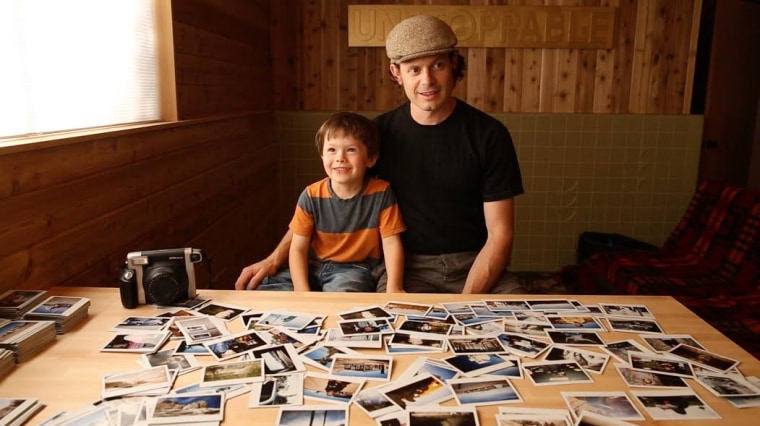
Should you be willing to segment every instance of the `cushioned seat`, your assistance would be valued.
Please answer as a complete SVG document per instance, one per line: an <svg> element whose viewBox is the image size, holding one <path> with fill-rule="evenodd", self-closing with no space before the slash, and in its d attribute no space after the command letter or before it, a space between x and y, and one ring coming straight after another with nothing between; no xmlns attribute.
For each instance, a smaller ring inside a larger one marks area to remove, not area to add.
<svg viewBox="0 0 760 426"><path fill-rule="evenodd" d="M579 264L565 268L564 276L569 291L586 294L671 295L723 332L760 358L758 327L760 323L760 214L760 192L715 182L705 182L700 185L681 220L669 236L662 248L654 251L618 249L603 251L590 257Z"/></svg>

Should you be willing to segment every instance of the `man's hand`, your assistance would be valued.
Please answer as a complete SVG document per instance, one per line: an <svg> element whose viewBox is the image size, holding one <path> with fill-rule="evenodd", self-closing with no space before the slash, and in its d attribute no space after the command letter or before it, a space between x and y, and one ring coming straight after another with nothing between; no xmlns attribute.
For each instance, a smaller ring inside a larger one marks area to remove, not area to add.
<svg viewBox="0 0 760 426"><path fill-rule="evenodd" d="M272 275L277 272L277 266L273 260L269 258L267 258L246 267L242 270L235 284L235 290L255 290L266 276Z"/></svg>

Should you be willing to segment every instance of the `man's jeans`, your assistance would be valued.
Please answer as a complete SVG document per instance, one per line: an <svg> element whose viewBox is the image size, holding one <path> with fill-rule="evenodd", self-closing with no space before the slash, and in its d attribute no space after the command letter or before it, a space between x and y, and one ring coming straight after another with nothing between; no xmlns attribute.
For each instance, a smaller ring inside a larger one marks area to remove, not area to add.
<svg viewBox="0 0 760 426"><path fill-rule="evenodd" d="M309 265L309 283L312 291L335 292L376 292L375 280L370 267L360 264L326 262L320 265ZM274 275L266 277L256 290L271 291L293 291L294 289L289 269L283 269Z"/></svg>
<svg viewBox="0 0 760 426"><path fill-rule="evenodd" d="M404 290L409 293L461 293L470 270L479 252L472 251L439 255L422 255L405 253ZM489 290L490 294L523 294L528 293L523 280L513 273L505 270ZM377 292L386 292L387 278L384 266L382 262L374 271L378 281Z"/></svg>

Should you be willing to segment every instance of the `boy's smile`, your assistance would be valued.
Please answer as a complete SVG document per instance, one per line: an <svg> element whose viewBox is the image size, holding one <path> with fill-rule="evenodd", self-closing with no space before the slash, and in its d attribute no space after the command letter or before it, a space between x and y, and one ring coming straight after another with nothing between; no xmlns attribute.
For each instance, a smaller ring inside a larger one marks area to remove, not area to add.
<svg viewBox="0 0 760 426"><path fill-rule="evenodd" d="M341 198L350 198L357 194L363 186L366 169L374 165L376 158L369 158L366 146L352 136L337 133L325 141L321 157L325 171L331 182L331 186L336 195Z"/></svg>

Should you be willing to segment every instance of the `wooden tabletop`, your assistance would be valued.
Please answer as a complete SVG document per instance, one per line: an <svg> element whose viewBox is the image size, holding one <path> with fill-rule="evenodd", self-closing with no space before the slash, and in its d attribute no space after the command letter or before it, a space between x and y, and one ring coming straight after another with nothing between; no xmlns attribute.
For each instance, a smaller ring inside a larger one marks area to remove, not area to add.
<svg viewBox="0 0 760 426"><path fill-rule="evenodd" d="M131 311L121 306L118 290L113 288L91 288L57 287L49 290L49 295L81 296L92 299L88 318L68 333L58 336L55 342L35 357L15 367L0 383L0 398L37 398L47 406L28 423L36 424L61 411L76 411L100 399L101 378L105 375L140 369L137 354L105 353L99 351L113 335L110 329L128 316L150 316L162 312L151 306L142 305ZM533 299L566 298L575 299L585 304L608 303L644 304L653 312L658 322L667 334L690 334L709 350L740 361L739 369L746 376L760 376L760 362L714 329L671 297L655 296L579 296L533 295L508 296L486 295L335 293L245 292L222 290L201 290L200 295L218 302L247 307L257 311L284 309L301 312L327 315L326 327L336 326L336 313L370 305L382 305L388 301L403 301L433 304L444 302L480 301L486 299ZM541 387L534 386L529 379L511 380L524 402L514 406L544 408L567 408L561 396L560 391L630 391L615 370L612 358L601 375L591 375L595 383ZM248 409L248 393L227 401L224 425L275 425L278 413L278 408ZM728 402L714 395L689 378L689 384L703 400L721 415L725 424L752 424L760 415L760 408L737 409ZM377 424L353 404L350 409L350 426ZM496 406L478 408L480 426L495 425ZM416 356L394 356L393 379L402 374ZM637 334L601 332L604 342L633 339L643 344ZM200 373L195 371L178 377L175 388L199 382ZM672 420L665 424L713 424L717 421ZM245 330L241 320L234 320L227 327L233 332ZM382 349L356 349L363 353L386 354ZM197 357L202 364L212 363L212 357ZM644 414L647 420L636 424L660 424ZM439 358L452 353L424 355ZM165 347L173 347L177 342L171 341ZM584 349L601 352L598 348ZM454 405L454 400L443 404ZM368 387L377 386L369 381Z"/></svg>

